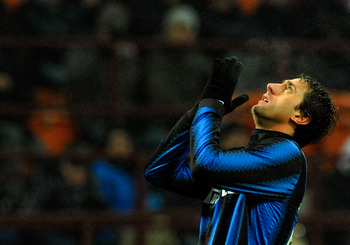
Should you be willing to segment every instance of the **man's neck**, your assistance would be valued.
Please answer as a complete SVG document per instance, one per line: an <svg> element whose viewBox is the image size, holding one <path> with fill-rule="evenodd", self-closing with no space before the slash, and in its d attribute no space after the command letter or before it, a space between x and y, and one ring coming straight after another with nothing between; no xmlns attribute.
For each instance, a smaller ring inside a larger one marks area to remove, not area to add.
<svg viewBox="0 0 350 245"><path fill-rule="evenodd" d="M260 129L264 130L275 131L279 132L292 136L294 135L294 129L293 129L286 127L285 127L281 125L282 126L268 127L256 126L256 129Z"/></svg>
<svg viewBox="0 0 350 245"><path fill-rule="evenodd" d="M294 125L290 123L276 123L276 122L260 120L261 121L255 121L255 128L257 129L261 129L265 130L274 131L280 132L288 135L293 136L295 131Z"/></svg>

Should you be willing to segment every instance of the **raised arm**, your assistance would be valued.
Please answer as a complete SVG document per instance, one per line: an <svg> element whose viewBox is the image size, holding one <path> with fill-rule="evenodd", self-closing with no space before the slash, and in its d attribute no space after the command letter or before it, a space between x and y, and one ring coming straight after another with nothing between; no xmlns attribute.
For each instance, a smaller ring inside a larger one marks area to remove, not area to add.
<svg viewBox="0 0 350 245"><path fill-rule="evenodd" d="M201 184L192 178L189 167L189 163L188 154L190 149L189 142L190 137L189 134L191 124L198 106L196 105L184 115L179 120L159 146L145 168L144 175L149 182L157 186L168 190L174 192L196 198L204 199L210 190L210 187Z"/></svg>
<svg viewBox="0 0 350 245"><path fill-rule="evenodd" d="M265 139L257 145L257 147L246 148L239 151L225 152L221 150L219 143L219 127L222 117L247 100L244 95L232 100L233 93L243 66L235 57L214 61L212 72L212 77L205 88L195 118L192 124L191 133L191 174L195 179L213 187L226 189L247 194L262 195L271 198L283 199L291 194L305 165L303 155L296 143L280 134Z"/></svg>
<svg viewBox="0 0 350 245"><path fill-rule="evenodd" d="M223 151L220 147L218 142L219 138L219 125L221 120L220 111L223 111L221 103L211 99L202 100L199 106L198 111L192 125L191 136L191 173L194 178L202 182L215 187L242 193L249 194L258 195L280 200L285 198L292 194L293 190L305 168L305 160L303 155L296 143L290 139L284 138L276 132L277 137L273 137L262 140L257 147L248 148L237 151Z"/></svg>

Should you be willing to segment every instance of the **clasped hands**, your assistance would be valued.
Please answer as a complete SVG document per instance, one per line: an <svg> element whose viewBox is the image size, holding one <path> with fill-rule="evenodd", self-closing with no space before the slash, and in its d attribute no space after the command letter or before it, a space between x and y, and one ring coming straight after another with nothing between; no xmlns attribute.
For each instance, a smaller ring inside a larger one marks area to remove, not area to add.
<svg viewBox="0 0 350 245"><path fill-rule="evenodd" d="M216 99L222 102L225 109L225 115L233 111L233 110L247 101L248 101L249 97L246 93L239 96L232 100L232 96L235 88L238 82L239 77L243 69L243 65L236 57L232 56L233 57L227 57L222 59L216 58L213 62L211 73L208 81L204 88L201 98L201 100L208 98Z"/></svg>

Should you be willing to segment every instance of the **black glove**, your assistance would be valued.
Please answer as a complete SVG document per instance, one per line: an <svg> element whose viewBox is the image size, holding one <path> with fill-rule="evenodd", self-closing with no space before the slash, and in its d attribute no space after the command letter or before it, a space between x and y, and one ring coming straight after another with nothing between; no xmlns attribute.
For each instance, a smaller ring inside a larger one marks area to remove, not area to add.
<svg viewBox="0 0 350 245"><path fill-rule="evenodd" d="M193 120L198 109L199 102L197 102L192 108L185 113L186 116L188 121L190 121L192 123Z"/></svg>
<svg viewBox="0 0 350 245"><path fill-rule="evenodd" d="M242 94L231 101L229 106L226 110L226 106L225 109L225 114L227 114L231 112L236 108L243 104L249 100L249 96L246 94Z"/></svg>
<svg viewBox="0 0 350 245"><path fill-rule="evenodd" d="M243 64L235 57L229 57L222 59L215 59L213 62L212 69L209 80L205 86L201 99L210 98L219 100L224 103L225 110L225 114L230 113L233 109L247 101L250 98L246 95L243 95L236 98L237 99L232 100L232 96L240 75L243 68Z"/></svg>

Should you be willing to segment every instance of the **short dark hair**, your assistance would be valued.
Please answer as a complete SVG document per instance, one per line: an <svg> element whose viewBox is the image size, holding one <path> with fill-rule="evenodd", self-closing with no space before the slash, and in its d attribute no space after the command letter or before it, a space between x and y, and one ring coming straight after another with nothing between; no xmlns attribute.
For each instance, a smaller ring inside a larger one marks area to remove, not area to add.
<svg viewBox="0 0 350 245"><path fill-rule="evenodd" d="M339 116L337 110L338 109L334 104L331 97L330 92L320 83L316 80L309 76L304 74L300 74L297 78L299 78L308 84L308 90L302 102L298 107L304 116L306 116L311 119L309 124L305 125L297 125L295 132L293 137L300 146L303 147L309 144L313 144L319 142L326 136L333 133L337 125L338 120Z"/></svg>

